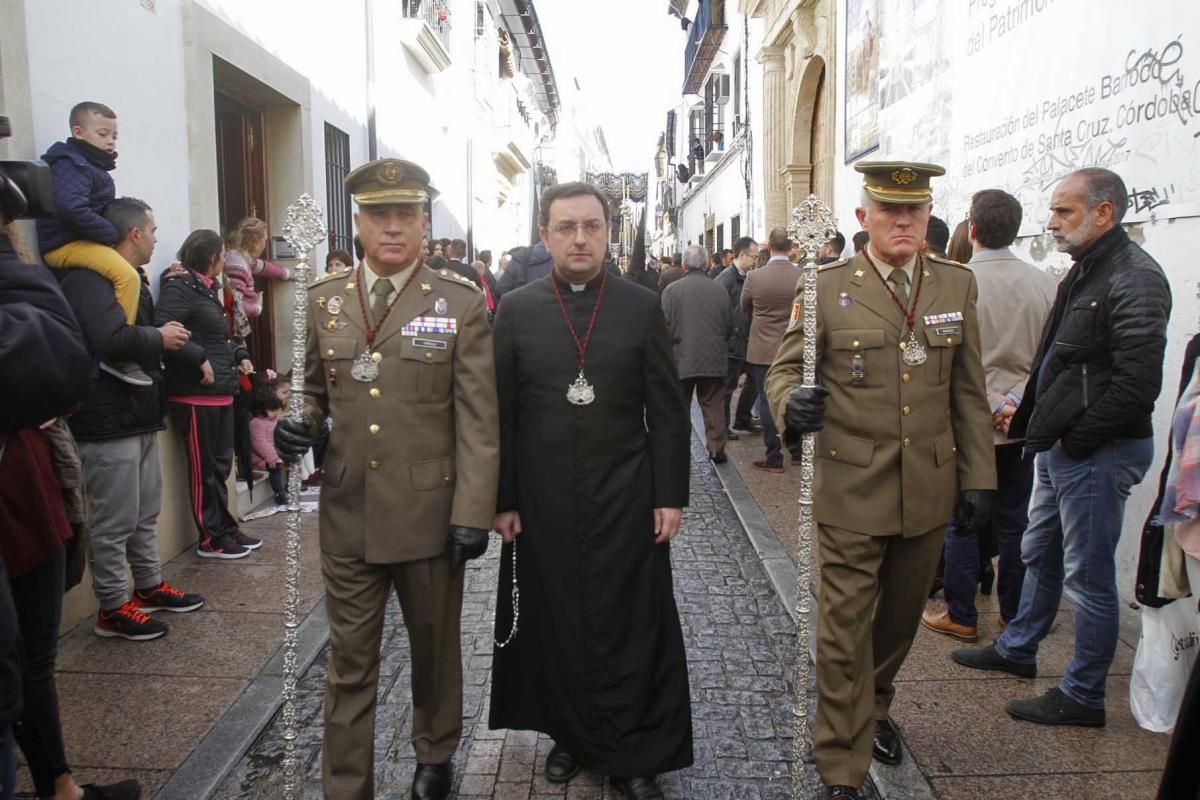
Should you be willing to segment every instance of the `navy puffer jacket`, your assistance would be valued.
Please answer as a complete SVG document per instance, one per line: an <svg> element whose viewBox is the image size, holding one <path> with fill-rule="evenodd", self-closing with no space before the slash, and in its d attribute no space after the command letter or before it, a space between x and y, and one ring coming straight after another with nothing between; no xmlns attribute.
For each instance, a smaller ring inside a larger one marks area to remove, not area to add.
<svg viewBox="0 0 1200 800"><path fill-rule="evenodd" d="M112 159L104 160L88 152L88 144L72 138L64 142L55 143L41 158L50 165L55 205L55 216L37 219L38 242L43 254L76 240L87 240L109 245L115 244L119 237L115 226L102 216L103 209L115 198L115 184L110 174Z"/></svg>

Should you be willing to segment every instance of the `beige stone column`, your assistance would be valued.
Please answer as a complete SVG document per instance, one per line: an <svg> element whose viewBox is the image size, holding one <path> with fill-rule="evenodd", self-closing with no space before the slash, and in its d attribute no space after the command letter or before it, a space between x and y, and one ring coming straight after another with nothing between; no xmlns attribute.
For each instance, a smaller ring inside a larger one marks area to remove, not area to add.
<svg viewBox="0 0 1200 800"><path fill-rule="evenodd" d="M777 46L767 46L760 51L758 58L764 69L764 88L763 119L764 153L763 158L765 226L767 232L776 227L785 226L788 218L786 188L784 177L786 146L790 133L790 122L787 118L785 59L785 48Z"/></svg>

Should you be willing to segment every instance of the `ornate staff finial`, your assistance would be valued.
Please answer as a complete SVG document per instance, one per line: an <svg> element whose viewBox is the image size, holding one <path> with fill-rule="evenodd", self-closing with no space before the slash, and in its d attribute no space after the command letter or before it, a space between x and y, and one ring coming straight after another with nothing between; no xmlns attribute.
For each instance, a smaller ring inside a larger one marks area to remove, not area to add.
<svg viewBox="0 0 1200 800"><path fill-rule="evenodd" d="M795 720L792 775L794 798L804 797L804 767L812 742L812 728L808 711L811 627L811 596L810 573L814 537L813 492L815 473L815 434L809 433L802 437L800 504L797 567L797 651L794 711ZM803 269L802 307L803 315L802 379L805 386L816 385L817 292L818 270L816 260L821 247L837 233L835 219L830 208L814 195L810 195L793 209L788 229L789 235L806 253L806 262Z"/></svg>
<svg viewBox="0 0 1200 800"><path fill-rule="evenodd" d="M296 725L297 647L301 541L300 476L299 469L291 468L288 475L288 514L286 530L286 584L283 655L283 704L282 708L283 736L285 741L283 793L285 800L294 800L297 796L298 783L296 749L297 729ZM285 238L295 249L298 262L295 269L292 329L292 344L291 395L287 412L293 419L302 417L307 327L308 282L311 269L308 259L310 252L327 237L324 215L309 193L304 193L288 207L283 229Z"/></svg>
<svg viewBox="0 0 1200 800"><path fill-rule="evenodd" d="M831 210L816 195L811 194L793 209L788 230L789 235L805 253L807 260L815 261L821 247L837 234L836 221Z"/></svg>

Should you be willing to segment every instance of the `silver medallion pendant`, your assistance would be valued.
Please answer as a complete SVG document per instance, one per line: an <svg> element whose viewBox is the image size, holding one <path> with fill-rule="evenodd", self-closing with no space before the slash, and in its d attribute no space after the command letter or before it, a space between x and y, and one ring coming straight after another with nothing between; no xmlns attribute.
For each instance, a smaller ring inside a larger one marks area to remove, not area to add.
<svg viewBox="0 0 1200 800"><path fill-rule="evenodd" d="M917 340L914 331L910 329L908 342L902 344L902 360L908 367L915 367L924 364L927 360L927 351L924 345Z"/></svg>
<svg viewBox="0 0 1200 800"><path fill-rule="evenodd" d="M369 383L375 381L379 376L379 365L374 361L372 352L366 349L355 361L351 369L351 375L353 379L360 382Z"/></svg>
<svg viewBox="0 0 1200 800"><path fill-rule="evenodd" d="M568 388L566 396L569 402L575 405L582 406L591 404L595 399L595 394L593 386L586 381L582 369L577 378Z"/></svg>

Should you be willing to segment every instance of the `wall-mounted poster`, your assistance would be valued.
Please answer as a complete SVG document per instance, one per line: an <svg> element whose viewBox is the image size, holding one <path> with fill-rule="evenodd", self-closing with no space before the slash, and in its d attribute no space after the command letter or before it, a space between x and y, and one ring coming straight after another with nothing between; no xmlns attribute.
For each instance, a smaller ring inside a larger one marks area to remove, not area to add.
<svg viewBox="0 0 1200 800"><path fill-rule="evenodd" d="M846 57L845 140L846 163L850 163L879 147L878 105L879 53L879 0L846 0Z"/></svg>

